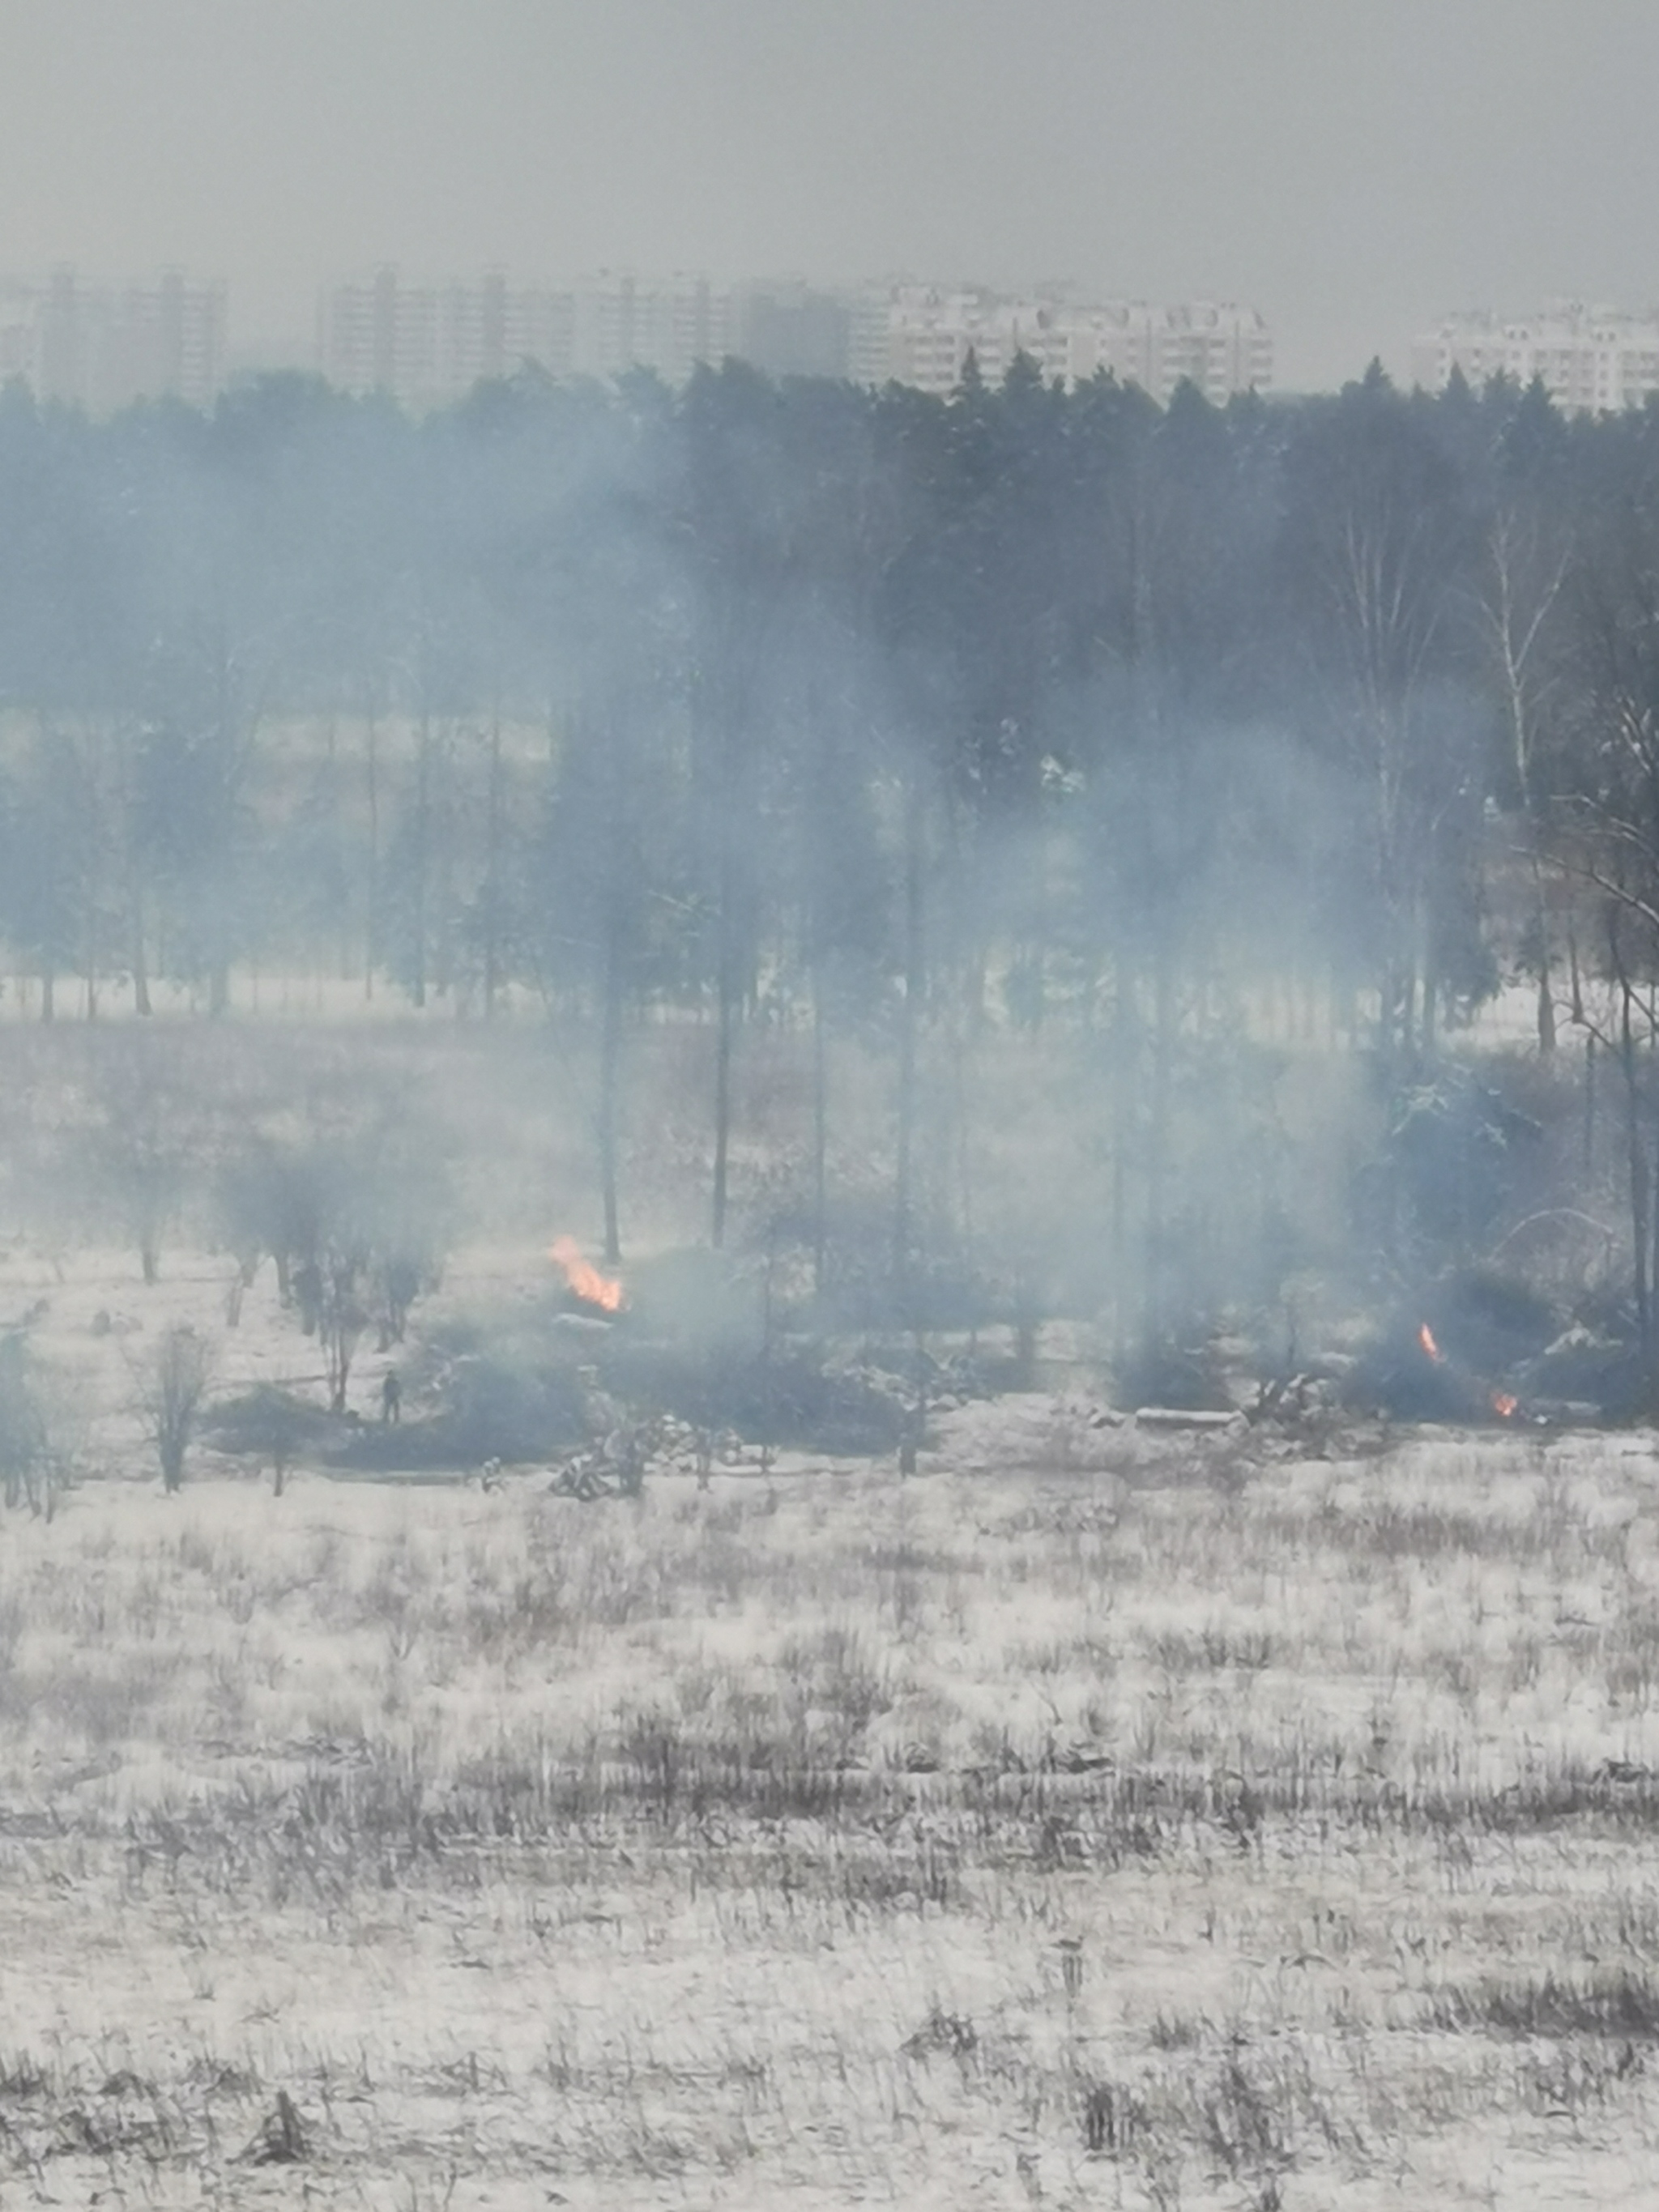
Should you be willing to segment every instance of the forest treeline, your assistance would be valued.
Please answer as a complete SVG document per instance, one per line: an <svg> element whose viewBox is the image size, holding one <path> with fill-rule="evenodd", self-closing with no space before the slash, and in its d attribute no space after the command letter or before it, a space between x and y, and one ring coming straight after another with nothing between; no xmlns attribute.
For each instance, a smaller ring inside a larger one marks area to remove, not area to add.
<svg viewBox="0 0 1659 2212"><path fill-rule="evenodd" d="M1659 942L1659 410L1569 421L1538 387L1404 394L1376 369L1334 397L1212 407L1187 386L1164 409L1106 377L1065 392L1021 362L994 391L971 375L951 398L704 368L678 392L642 374L600 388L522 374L421 421L291 375L240 388L209 414L146 404L101 423L0 394L0 915L15 990L42 1015L154 1005L164 981L222 1012L237 975L325 975L414 1006L542 1007L591 1038L605 1243L618 1249L617 1152L629 1040L650 1020L696 1019L708 1034L708 1231L722 1243L732 1197L735 1065L757 1025L799 1031L817 1084L802 1178L823 1272L834 1053L854 1041L890 1086L882 1217L901 1278L972 1212L964 1067L988 1037L1056 1057L1079 1083L1072 1200L1097 1192L1087 1246L1157 1322L1293 1262L1300 1161L1275 1085L1298 1037L1360 1046L1384 1135L1431 1079L1444 1036L1506 980L1530 979L1543 1054L1570 1021L1600 1034L1630 1099L1631 1257L1645 1316L1654 1134L1645 1095Z"/></svg>

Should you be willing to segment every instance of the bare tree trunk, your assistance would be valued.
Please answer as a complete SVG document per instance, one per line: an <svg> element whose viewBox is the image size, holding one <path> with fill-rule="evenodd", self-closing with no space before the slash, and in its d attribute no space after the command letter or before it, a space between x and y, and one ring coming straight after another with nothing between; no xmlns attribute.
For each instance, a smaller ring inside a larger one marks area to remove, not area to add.
<svg viewBox="0 0 1659 2212"><path fill-rule="evenodd" d="M617 1188L617 1117L623 987L620 930L619 892L613 892L607 903L608 921L605 945L600 1049L599 1144L605 1262L613 1266L621 1261Z"/></svg>
<svg viewBox="0 0 1659 2212"><path fill-rule="evenodd" d="M775 1279L777 1243L777 1224L775 1218L767 1223L766 1253L762 1286L761 1369L762 1372L762 1473L769 1475L776 1439L775 1395L773 1370L775 1326Z"/></svg>
<svg viewBox="0 0 1659 2212"><path fill-rule="evenodd" d="M1166 1199L1169 1113L1175 1024L1175 991L1172 962L1168 945L1160 943L1154 954L1152 1082L1146 1156L1146 1279L1144 1335L1149 1345L1161 1345L1170 1325L1167 1285L1168 1273Z"/></svg>
<svg viewBox="0 0 1659 2212"><path fill-rule="evenodd" d="M893 1226L895 1275L908 1304L914 1238L914 1152L916 1127L918 1036L924 981L922 874L923 802L919 781L914 775L905 799L904 990L901 1020L894 1219Z"/></svg>
<svg viewBox="0 0 1659 2212"><path fill-rule="evenodd" d="M1531 859L1538 953L1536 1018L1540 1054L1549 1056L1556 1050L1557 1034L1550 961L1548 910L1542 872L1536 847L1536 834L1534 830Z"/></svg>
<svg viewBox="0 0 1659 2212"><path fill-rule="evenodd" d="M1593 1177L1595 1163L1596 1037L1593 1031L1587 1031L1585 1043L1583 1127L1583 1171L1588 1185Z"/></svg>
<svg viewBox="0 0 1659 2212"><path fill-rule="evenodd" d="M1395 971L1395 1050L1393 1064L1396 1071L1408 1069L1416 1059L1417 984L1417 948L1411 902L1396 902L1391 934Z"/></svg>
<svg viewBox="0 0 1659 2212"><path fill-rule="evenodd" d="M371 711L367 719L366 742L366 773L368 834L366 890L364 970L364 1000L373 1001L375 957L379 934L379 830L378 734L376 719Z"/></svg>
<svg viewBox="0 0 1659 2212"><path fill-rule="evenodd" d="M1547 628L1569 571L1565 553L1559 551L1540 568L1535 559L1540 549L1522 514L1501 509L1493 519L1490 546L1492 559L1491 588L1484 604L1504 686L1511 753L1527 830L1537 958L1536 1023L1540 1054L1552 1054L1557 1046L1548 908L1542 860L1543 830L1532 774L1537 718L1543 710L1535 659L1547 637Z"/></svg>
<svg viewBox="0 0 1659 2212"><path fill-rule="evenodd" d="M1632 1015L1634 990L1624 969L1614 929L1613 963L1620 993L1620 1060L1624 1081L1634 1286L1639 1338L1645 1366L1651 1356L1652 1344L1650 1279L1648 1274L1650 1191L1646 1134L1640 1109L1639 1081Z"/></svg>
<svg viewBox="0 0 1659 2212"><path fill-rule="evenodd" d="M483 1014L487 1021L494 1018L498 983L501 817L501 749L499 705L493 714L490 732L487 809L487 838L483 963Z"/></svg>
<svg viewBox="0 0 1659 2212"><path fill-rule="evenodd" d="M147 963L143 908L142 891L135 886L131 898L131 952L136 1014L148 1018L152 1013Z"/></svg>
<svg viewBox="0 0 1659 2212"><path fill-rule="evenodd" d="M717 963L718 1000L714 1114L714 1152L710 1239L715 1250L722 1248L727 1211L732 1042L737 1000L732 871L729 860L722 860Z"/></svg>
<svg viewBox="0 0 1659 2212"><path fill-rule="evenodd" d="M98 939L95 890L88 894L85 937L86 1018L88 1022L96 1020L98 1013L99 943Z"/></svg>
<svg viewBox="0 0 1659 2212"><path fill-rule="evenodd" d="M1133 1095L1130 1060L1132 1028L1131 986L1121 947L1114 955L1114 998L1112 1058L1113 1120L1110 1229L1113 1286L1113 1358L1121 1369L1127 1350L1127 1314L1129 1248L1128 1197L1128 1157Z"/></svg>
<svg viewBox="0 0 1659 2212"><path fill-rule="evenodd" d="M427 996L427 882L430 771L430 719L423 696L417 732L416 788L414 848L412 1000L416 1008L424 1008Z"/></svg>
<svg viewBox="0 0 1659 2212"><path fill-rule="evenodd" d="M430 984L440 999L454 992L454 938L448 919L454 912L453 875L456 854L455 823L457 795L454 779L456 727L453 720L440 721L425 805L428 829L427 872L432 889L428 910L433 917ZM462 994L455 991L455 1011L459 1016L465 1010Z"/></svg>
<svg viewBox="0 0 1659 2212"><path fill-rule="evenodd" d="M966 1035L963 1011L958 1007L951 1027L951 1152L954 1160L959 1213L959 1232L963 1250L969 1255L975 1252L977 1236L969 1100L971 1089L967 1059L973 1047Z"/></svg>
<svg viewBox="0 0 1659 2212"><path fill-rule="evenodd" d="M827 1239L827 1058L823 978L820 965L814 969L812 1012L813 1154L813 1285L815 1297L822 1300L825 1287Z"/></svg>

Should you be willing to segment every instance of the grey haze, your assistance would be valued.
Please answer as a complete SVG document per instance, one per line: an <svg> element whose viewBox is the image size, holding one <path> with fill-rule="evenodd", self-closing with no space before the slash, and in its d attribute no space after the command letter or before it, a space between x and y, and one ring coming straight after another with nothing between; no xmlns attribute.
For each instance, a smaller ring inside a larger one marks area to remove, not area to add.
<svg viewBox="0 0 1659 2212"><path fill-rule="evenodd" d="M174 262L230 277L236 337L276 345L308 337L316 285L339 270L389 259L438 276L502 264L527 276L610 264L846 278L897 271L1013 283L1066 275L1120 294L1240 296L1261 307L1278 329L1282 386L1340 381L1377 350L1397 368L1415 325L1466 302L1516 309L1560 292L1644 304L1659 291L1651 244L1659 152L1648 108L1659 71L1659 11L1636 0L0 0L0 269L64 263L116 276Z"/></svg>

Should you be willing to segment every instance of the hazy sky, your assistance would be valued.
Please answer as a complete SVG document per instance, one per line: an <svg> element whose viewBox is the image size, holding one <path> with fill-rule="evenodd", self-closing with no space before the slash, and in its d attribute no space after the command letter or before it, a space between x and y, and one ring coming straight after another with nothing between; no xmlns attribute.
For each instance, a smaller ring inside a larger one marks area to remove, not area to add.
<svg viewBox="0 0 1659 2212"><path fill-rule="evenodd" d="M605 265L835 278L897 271L1005 282L1066 274L1137 297L1223 295L1259 304L1277 328L1282 386L1340 380L1376 351L1399 367L1414 327L1449 307L1476 302L1516 309L1562 293L1644 306L1659 299L1659 6L1655 0L0 0L0 271L73 262L91 276L144 273L167 263L231 279L233 338L309 335L320 280L386 260L440 276L501 265L524 277Z"/></svg>

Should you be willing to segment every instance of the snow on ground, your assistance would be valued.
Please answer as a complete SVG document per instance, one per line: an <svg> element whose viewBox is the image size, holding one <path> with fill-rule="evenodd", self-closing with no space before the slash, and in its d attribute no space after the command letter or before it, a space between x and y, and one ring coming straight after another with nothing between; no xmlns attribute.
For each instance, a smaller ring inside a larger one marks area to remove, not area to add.
<svg viewBox="0 0 1659 2212"><path fill-rule="evenodd" d="M52 1259L19 1248L0 1265L0 1321L50 1302L35 1334L84 1409L83 1478L45 1516L0 1521L0 2201L451 2207L1092 2206L1366 2212L1386 2205L1644 2206L1659 2110L1659 1531L1649 1439L1407 1432L1365 1458L1104 1424L1085 1397L1013 1399L944 1415L915 1481L858 1462L652 1483L638 1504L563 1501L527 1474L497 1490L335 1482L301 1469L286 1496L201 1460L180 1498L162 1498L125 1405L143 1348L175 1317L215 1332L221 1387L302 1376L310 1352L262 1279L226 1331L223 1266L182 1257L149 1290L125 1254ZM538 1279L536 1255L477 1254L450 1280L458 1302ZM261 2163L279 2091L299 2116L301 2160Z"/></svg>

